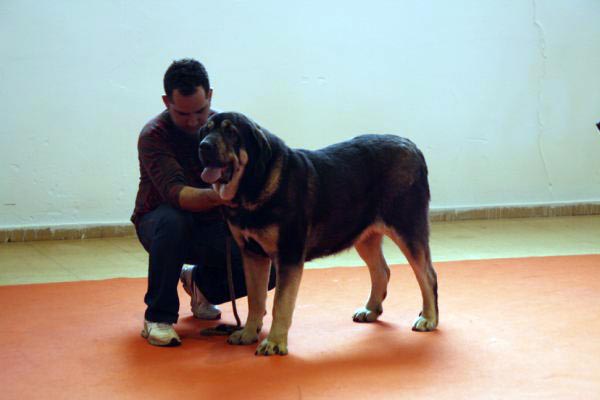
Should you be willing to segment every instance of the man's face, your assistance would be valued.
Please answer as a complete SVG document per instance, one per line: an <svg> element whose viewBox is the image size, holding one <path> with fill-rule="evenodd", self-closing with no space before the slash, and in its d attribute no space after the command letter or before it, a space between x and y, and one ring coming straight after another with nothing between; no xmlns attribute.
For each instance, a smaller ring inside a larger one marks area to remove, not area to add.
<svg viewBox="0 0 600 400"><path fill-rule="evenodd" d="M174 90L170 98L163 94L163 101L167 109L174 124L180 129L187 133L194 134L203 125L207 122L210 110L210 105L212 94L212 88L207 94L202 86L198 86L194 94L187 96L182 95L177 88Z"/></svg>

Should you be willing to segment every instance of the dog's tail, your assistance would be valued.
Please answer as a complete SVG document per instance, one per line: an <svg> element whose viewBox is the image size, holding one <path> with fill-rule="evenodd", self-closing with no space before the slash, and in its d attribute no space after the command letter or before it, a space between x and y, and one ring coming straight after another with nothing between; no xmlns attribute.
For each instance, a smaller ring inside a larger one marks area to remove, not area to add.
<svg viewBox="0 0 600 400"><path fill-rule="evenodd" d="M428 179L428 169L426 161L424 156L420 150L416 150L418 151L418 156L420 160L420 168L417 174L418 174L417 178L414 184L416 187L416 189L422 193L423 199L426 199L428 205L431 197Z"/></svg>

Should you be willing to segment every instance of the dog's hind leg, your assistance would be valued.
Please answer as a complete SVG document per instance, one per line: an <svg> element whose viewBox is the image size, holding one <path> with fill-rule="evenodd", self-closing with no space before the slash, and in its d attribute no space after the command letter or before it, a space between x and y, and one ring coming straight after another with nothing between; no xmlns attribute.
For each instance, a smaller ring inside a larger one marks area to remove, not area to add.
<svg viewBox="0 0 600 400"><path fill-rule="evenodd" d="M419 285L423 300L423 308L413 325L412 330L422 332L434 330L437 326L439 317L438 305L437 282L437 276L435 271L431 262L430 249L427 241L413 243L412 246L408 246L404 239L394 231L392 230L390 237L402 251L407 259L413 270Z"/></svg>
<svg viewBox="0 0 600 400"><path fill-rule="evenodd" d="M387 264L382 251L382 239L383 237L381 233L372 233L354 244L358 253L368 266L371 278L371 292L368 300L365 306L356 310L353 316L354 322L374 322L383 313L382 303L387 294L387 287L390 276L390 270Z"/></svg>

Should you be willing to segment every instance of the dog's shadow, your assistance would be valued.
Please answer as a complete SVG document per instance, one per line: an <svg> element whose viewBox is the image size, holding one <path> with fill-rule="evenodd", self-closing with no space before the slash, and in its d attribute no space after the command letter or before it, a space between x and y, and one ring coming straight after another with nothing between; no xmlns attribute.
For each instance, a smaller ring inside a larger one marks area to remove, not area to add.
<svg viewBox="0 0 600 400"><path fill-rule="evenodd" d="M375 365L379 368L389 367L400 368L404 365L414 368L422 364L430 363L433 359L439 359L444 352L444 333L441 329L424 333L411 331L410 326L381 321L365 324L348 322L349 329L328 330L322 323L318 330L306 331L300 334L297 329L290 332L290 354L283 356L254 356L256 344L244 346L234 346L226 344L227 336L204 336L199 333L205 327L215 326L215 323L199 322L190 317L181 320L185 327L182 331L182 339L194 348L193 352L203 352L201 358L213 366L234 364L239 361L246 361L249 356L259 363L268 362L277 362L280 367L301 368L310 374L319 374L319 370L329 370L337 368L360 371ZM268 330L264 328L258 340L266 338ZM195 328L189 330L190 325Z"/></svg>
<svg viewBox="0 0 600 400"><path fill-rule="evenodd" d="M360 392L364 389L363 385L391 376L397 376L399 384L414 384L414 380L423 380L437 368L444 368L453 356L453 349L442 330L424 333L410 331L410 326L380 321L369 324L356 324L349 321L345 329L329 330L322 325L318 330L290 334L290 354L286 356L254 356L256 344L245 346L234 346L226 343L227 336L202 336L199 331L207 327L216 326L216 322L198 321L191 317L182 317L177 326L183 341L182 345L174 349L154 348L138 337L127 351L132 356L129 361L129 376L143 375L151 362L161 363L170 367L163 370L164 380L180 381L189 377L191 384L211 396L221 396L227 393L229 382L235 381L234 386L244 388L260 398L275 398L283 393L305 390L325 390L332 385L341 385L346 388L355 388ZM413 383L402 381L403 377L411 377ZM193 376L203 376L203 380L193 380ZM261 341L266 335L264 331L260 337Z"/></svg>

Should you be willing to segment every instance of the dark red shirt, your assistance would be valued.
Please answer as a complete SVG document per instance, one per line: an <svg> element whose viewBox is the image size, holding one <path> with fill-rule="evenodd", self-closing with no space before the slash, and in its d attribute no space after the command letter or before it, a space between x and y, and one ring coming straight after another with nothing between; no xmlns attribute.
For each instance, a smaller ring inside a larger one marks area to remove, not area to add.
<svg viewBox="0 0 600 400"><path fill-rule="evenodd" d="M184 186L206 188L211 187L200 179L203 168L198 156L198 139L176 127L173 123L166 109L145 125L139 136L138 143L138 154L140 170L140 178L135 207L131 220L136 226L141 216L166 203L179 208L179 193ZM219 214L217 210L205 213L208 219L218 218ZM215 113L211 109L211 115Z"/></svg>

